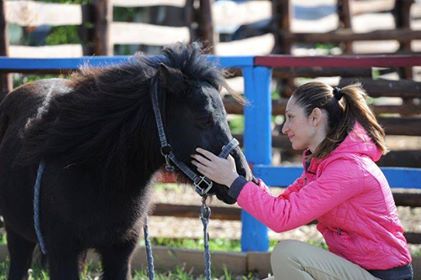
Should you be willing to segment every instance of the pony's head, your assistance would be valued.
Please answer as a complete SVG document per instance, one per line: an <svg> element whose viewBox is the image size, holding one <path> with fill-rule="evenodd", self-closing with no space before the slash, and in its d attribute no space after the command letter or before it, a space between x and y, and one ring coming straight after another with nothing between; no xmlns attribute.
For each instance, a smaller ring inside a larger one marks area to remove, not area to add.
<svg viewBox="0 0 421 280"><path fill-rule="evenodd" d="M196 148L201 147L218 155L222 148L233 138L227 122L226 114L221 97L220 90L225 83L222 72L213 65L205 56L201 55L199 45L187 45L179 44L171 47L164 49L165 58L161 61L156 75L159 81L159 100L164 123L164 127L168 140L176 157L193 170L197 170L190 162ZM238 172L245 177L251 178L251 172L243 155L239 150L235 150L232 154L235 159ZM221 200L230 204L236 201L227 195L228 187L214 183L209 193L214 194Z"/></svg>

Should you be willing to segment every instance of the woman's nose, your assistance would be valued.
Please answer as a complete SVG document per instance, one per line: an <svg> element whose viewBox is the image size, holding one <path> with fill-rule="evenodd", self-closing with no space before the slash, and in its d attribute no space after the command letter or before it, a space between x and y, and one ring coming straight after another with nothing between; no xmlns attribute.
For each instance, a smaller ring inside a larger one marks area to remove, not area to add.
<svg viewBox="0 0 421 280"><path fill-rule="evenodd" d="M283 123L281 131L283 134L287 134L288 128L287 124L285 121L284 124Z"/></svg>

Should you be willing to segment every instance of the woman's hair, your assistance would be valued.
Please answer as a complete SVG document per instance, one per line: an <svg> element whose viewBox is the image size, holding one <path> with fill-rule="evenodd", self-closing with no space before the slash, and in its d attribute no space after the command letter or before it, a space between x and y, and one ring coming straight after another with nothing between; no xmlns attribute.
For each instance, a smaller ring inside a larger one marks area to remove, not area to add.
<svg viewBox="0 0 421 280"><path fill-rule="evenodd" d="M379 125L375 116L366 103L366 93L360 84L353 84L340 88L333 88L329 85L322 82L317 81L307 83L297 88L292 95L295 103L304 109L306 116L310 115L314 108L324 109L327 113L328 117L328 130L326 138L321 142L313 153L312 157L322 158L326 156L338 146L352 130L356 121L362 125L372 140L384 154L387 150L384 139L385 135L383 128Z"/></svg>

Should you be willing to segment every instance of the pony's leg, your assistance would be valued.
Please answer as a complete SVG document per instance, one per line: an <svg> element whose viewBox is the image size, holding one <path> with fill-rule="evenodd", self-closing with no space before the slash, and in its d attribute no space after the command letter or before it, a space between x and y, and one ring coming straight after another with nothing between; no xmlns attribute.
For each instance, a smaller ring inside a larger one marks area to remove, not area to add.
<svg viewBox="0 0 421 280"><path fill-rule="evenodd" d="M10 257L10 264L8 278L10 280L23 280L28 278L28 270L31 264L33 250L36 244L25 239L6 226L7 236L7 244Z"/></svg>
<svg viewBox="0 0 421 280"><path fill-rule="evenodd" d="M57 248L54 250L49 249L48 256L48 264L49 268L50 280L79 280L79 260L80 252L74 249L73 250L71 245L67 244L61 248Z"/></svg>
<svg viewBox="0 0 421 280"><path fill-rule="evenodd" d="M114 244L110 246L99 248L97 249L101 257L103 269L103 280L131 280L131 267L130 263L132 254L136 246L137 238L135 240L127 241L124 243Z"/></svg>

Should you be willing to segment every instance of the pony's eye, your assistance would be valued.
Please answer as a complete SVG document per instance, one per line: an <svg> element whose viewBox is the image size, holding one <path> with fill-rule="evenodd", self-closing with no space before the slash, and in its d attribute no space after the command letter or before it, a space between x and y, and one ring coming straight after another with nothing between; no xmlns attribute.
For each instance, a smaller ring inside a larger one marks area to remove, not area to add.
<svg viewBox="0 0 421 280"><path fill-rule="evenodd" d="M205 128L212 127L214 123L214 122L213 118L211 114L207 114L205 115L199 116L197 119L197 123L199 127Z"/></svg>

